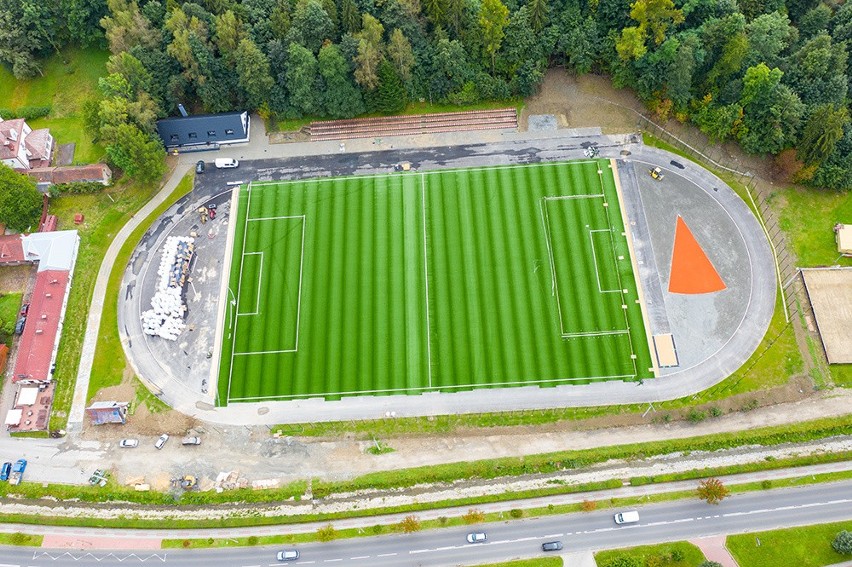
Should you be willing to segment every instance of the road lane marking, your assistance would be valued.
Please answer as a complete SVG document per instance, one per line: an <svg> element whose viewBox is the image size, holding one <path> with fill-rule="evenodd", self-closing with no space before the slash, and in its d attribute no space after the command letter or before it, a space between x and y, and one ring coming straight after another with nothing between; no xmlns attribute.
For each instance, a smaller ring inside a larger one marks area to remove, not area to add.
<svg viewBox="0 0 852 567"><path fill-rule="evenodd" d="M558 534L551 534L543 536L542 537L542 538L547 539L551 539L561 537L564 535L560 533L556 533Z"/></svg>
<svg viewBox="0 0 852 567"><path fill-rule="evenodd" d="M398 554L396 553L386 553L384 554L378 554L377 557L386 557L395 556Z"/></svg>
<svg viewBox="0 0 852 567"><path fill-rule="evenodd" d="M20 567L20 565L8 564L2 563L4 564L0 564L0 567Z"/></svg>
<svg viewBox="0 0 852 567"><path fill-rule="evenodd" d="M338 558L336 559L327 559L323 561L327 563L330 562L338 562L343 561L343 558Z"/></svg>
<svg viewBox="0 0 852 567"><path fill-rule="evenodd" d="M357 556L353 557L350 557L350 560L357 560L370 558L370 556Z"/></svg>
<svg viewBox="0 0 852 567"><path fill-rule="evenodd" d="M409 554L415 554L424 553L432 551L433 550L427 549L421 549L419 550L411 550L410 549Z"/></svg>

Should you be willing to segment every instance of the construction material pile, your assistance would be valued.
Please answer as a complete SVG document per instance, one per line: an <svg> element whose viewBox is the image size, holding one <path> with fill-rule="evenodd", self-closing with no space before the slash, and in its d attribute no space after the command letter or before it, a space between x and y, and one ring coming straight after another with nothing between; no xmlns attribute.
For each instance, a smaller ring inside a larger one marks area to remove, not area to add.
<svg viewBox="0 0 852 567"><path fill-rule="evenodd" d="M183 301L183 287L186 283L194 250L194 239L190 237L180 237L172 236L167 238L163 248L163 252L158 271L159 276L156 293L151 300L152 309L144 311L141 316L143 331L147 334L157 336L174 341L186 326L184 320L186 313L186 307Z"/></svg>

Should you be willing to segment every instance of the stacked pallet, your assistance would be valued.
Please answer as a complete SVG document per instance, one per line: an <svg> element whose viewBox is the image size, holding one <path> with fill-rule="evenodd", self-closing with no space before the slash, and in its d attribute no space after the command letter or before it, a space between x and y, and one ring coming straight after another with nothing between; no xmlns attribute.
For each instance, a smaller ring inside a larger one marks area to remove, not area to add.
<svg viewBox="0 0 852 567"><path fill-rule="evenodd" d="M337 140L391 136L405 136L457 131L496 129L517 129L517 111L513 108L502 109L430 114L382 117L329 121L312 122L308 128L312 141Z"/></svg>

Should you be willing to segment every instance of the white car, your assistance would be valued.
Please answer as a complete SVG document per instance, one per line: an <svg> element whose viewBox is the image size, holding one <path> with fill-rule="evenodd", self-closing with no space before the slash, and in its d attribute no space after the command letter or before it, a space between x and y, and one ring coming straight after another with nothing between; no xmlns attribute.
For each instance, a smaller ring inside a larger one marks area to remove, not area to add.
<svg viewBox="0 0 852 567"><path fill-rule="evenodd" d="M138 446L139 442L137 439L126 438L121 440L118 447L125 448L134 448Z"/></svg>
<svg viewBox="0 0 852 567"><path fill-rule="evenodd" d="M155 448L160 449L162 449L168 440L169 439L169 435L165 433L158 438L158 439L155 443Z"/></svg>
<svg viewBox="0 0 852 567"><path fill-rule="evenodd" d="M484 543L487 539L486 533L482 532L476 532L467 534L467 543Z"/></svg>
<svg viewBox="0 0 852 567"><path fill-rule="evenodd" d="M299 559L300 555L299 551L294 549L290 549L292 550L287 550L279 551L276 557L278 561L293 561Z"/></svg>

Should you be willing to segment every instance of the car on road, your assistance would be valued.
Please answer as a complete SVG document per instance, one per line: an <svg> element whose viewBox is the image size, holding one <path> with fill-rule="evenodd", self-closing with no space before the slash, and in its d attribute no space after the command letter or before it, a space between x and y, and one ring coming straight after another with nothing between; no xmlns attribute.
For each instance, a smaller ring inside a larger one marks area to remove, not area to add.
<svg viewBox="0 0 852 567"><path fill-rule="evenodd" d="M155 443L155 448L160 449L162 449L168 440L169 439L169 435L165 433L158 438L158 439Z"/></svg>
<svg viewBox="0 0 852 567"><path fill-rule="evenodd" d="M182 439L182 444L185 445L200 445L201 443L201 438L196 436L187 436Z"/></svg>
<svg viewBox="0 0 852 567"><path fill-rule="evenodd" d="M637 523L639 520L639 515L638 511L628 511L626 512L621 512L614 515L614 519L615 523L620 525L625 524Z"/></svg>
<svg viewBox="0 0 852 567"><path fill-rule="evenodd" d="M542 551L548 552L551 551L559 551L563 549L563 544L559 541L554 541L550 542L546 542L542 544Z"/></svg>
<svg viewBox="0 0 852 567"><path fill-rule="evenodd" d="M276 557L278 561L294 561L300 559L300 551L293 549L288 550L283 550L278 552Z"/></svg>
<svg viewBox="0 0 852 567"><path fill-rule="evenodd" d="M11 471L12 463L10 462L4 462L0 471L0 481L7 481L9 477Z"/></svg>
<svg viewBox="0 0 852 567"><path fill-rule="evenodd" d="M27 316L30 305L29 303L24 303L21 307L19 314L22 318Z"/></svg>
<svg viewBox="0 0 852 567"><path fill-rule="evenodd" d="M121 440L118 447L125 448L134 448L138 446L139 442L137 439L126 438Z"/></svg>
<svg viewBox="0 0 852 567"><path fill-rule="evenodd" d="M26 317L22 316L17 321L15 328L15 334L19 335L22 334L26 321Z"/></svg>
<svg viewBox="0 0 852 567"><path fill-rule="evenodd" d="M196 174L203 174L205 170L205 163L203 160L199 160L196 164L195 169Z"/></svg>
<svg viewBox="0 0 852 567"><path fill-rule="evenodd" d="M467 543L484 543L487 539L486 533L482 532L475 532L467 534Z"/></svg>

